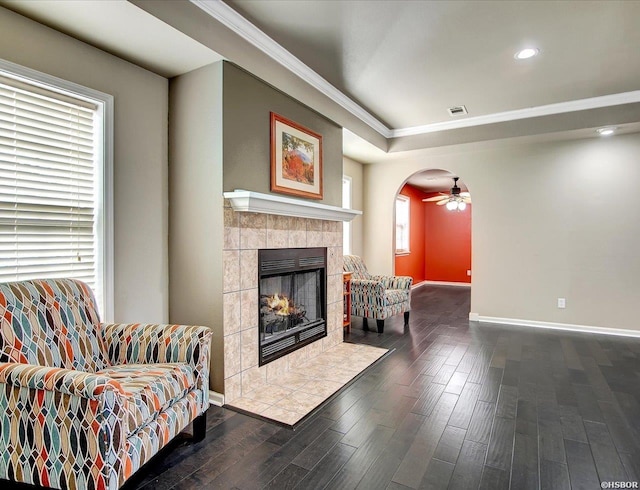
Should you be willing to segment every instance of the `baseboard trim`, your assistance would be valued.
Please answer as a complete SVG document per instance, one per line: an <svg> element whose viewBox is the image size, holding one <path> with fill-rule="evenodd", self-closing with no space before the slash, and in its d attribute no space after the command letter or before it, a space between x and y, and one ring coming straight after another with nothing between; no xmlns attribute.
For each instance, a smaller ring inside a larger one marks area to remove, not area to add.
<svg viewBox="0 0 640 490"><path fill-rule="evenodd" d="M221 407L224 405L224 395L210 390L209 393L209 400L210 404Z"/></svg>
<svg viewBox="0 0 640 490"><path fill-rule="evenodd" d="M559 323L496 317L482 316L477 313L469 313L469 321L477 321L483 323L491 323L539 328L568 331L577 332L608 335L629 337L640 338L640 330L636 330L583 325Z"/></svg>
<svg viewBox="0 0 640 490"><path fill-rule="evenodd" d="M467 287L471 287L471 283L460 282L456 282L438 281L424 280L412 286L412 289L426 285L441 285L446 286Z"/></svg>

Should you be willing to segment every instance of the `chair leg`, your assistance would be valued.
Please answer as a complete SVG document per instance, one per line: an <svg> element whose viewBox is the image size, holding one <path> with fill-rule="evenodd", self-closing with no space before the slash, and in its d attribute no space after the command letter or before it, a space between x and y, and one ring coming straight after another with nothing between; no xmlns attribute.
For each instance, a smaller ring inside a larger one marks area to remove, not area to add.
<svg viewBox="0 0 640 490"><path fill-rule="evenodd" d="M363 331L369 331L368 324L368 319L365 317L363 317Z"/></svg>
<svg viewBox="0 0 640 490"><path fill-rule="evenodd" d="M195 418L192 423L193 430L193 434L192 441L195 443L202 441L205 437L206 433L206 411L205 413Z"/></svg>
<svg viewBox="0 0 640 490"><path fill-rule="evenodd" d="M409 311L405 311L407 312L404 312L404 325L407 326L409 322L409 316L410 312Z"/></svg>
<svg viewBox="0 0 640 490"><path fill-rule="evenodd" d="M384 319L382 320L378 319L376 320L378 333L383 333L384 331Z"/></svg>

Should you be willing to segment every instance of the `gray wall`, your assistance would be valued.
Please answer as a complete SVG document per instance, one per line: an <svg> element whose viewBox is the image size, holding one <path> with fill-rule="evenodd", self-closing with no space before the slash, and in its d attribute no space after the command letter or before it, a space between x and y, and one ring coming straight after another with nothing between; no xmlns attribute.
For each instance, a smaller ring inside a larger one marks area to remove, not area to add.
<svg viewBox="0 0 640 490"><path fill-rule="evenodd" d="M100 91L113 95L115 100L114 142L114 271L115 291L113 320L119 322L166 322L168 317L168 210L167 187L168 157L167 141L168 81L164 78L0 7L0 58Z"/></svg>
<svg viewBox="0 0 640 490"><path fill-rule="evenodd" d="M461 177L470 189L472 200L472 298L471 311L482 316L637 330L638 299L640 295L640 261L637 256L637 244L640 240L640 195L637 191L640 181L640 133L610 137L554 142L516 140L465 145L406 153L391 163L365 166L365 235L367 242L365 253L367 264L373 273L391 273L393 268L393 204L396 193L408 177L418 171L430 168L448 169ZM557 309L558 297L566 298L566 309Z"/></svg>
<svg viewBox="0 0 640 490"><path fill-rule="evenodd" d="M224 175L223 186L225 191L241 189L270 194L270 112L274 112L291 120L323 136L323 179L324 197L320 202L341 207L342 153L342 128L288 96L230 63L224 62L223 113L224 126L223 137L224 159Z"/></svg>
<svg viewBox="0 0 640 490"><path fill-rule="evenodd" d="M211 365L211 388L218 393L224 393L223 296L223 190L243 189L269 193L270 111L277 112L323 135L325 203L341 205L342 152L342 129L285 95L229 63L219 62L174 78L170 81L170 154L169 195L171 204L169 221L170 307L170 321L209 326L214 332Z"/></svg>
<svg viewBox="0 0 640 490"><path fill-rule="evenodd" d="M170 265L170 322L209 326L213 331L210 385L213 390L223 393L224 373L223 357L222 296L223 275L222 264L223 232L222 161L222 106L222 63L216 63L172 79L170 85L170 157L169 192L171 204L170 209L169 261Z"/></svg>

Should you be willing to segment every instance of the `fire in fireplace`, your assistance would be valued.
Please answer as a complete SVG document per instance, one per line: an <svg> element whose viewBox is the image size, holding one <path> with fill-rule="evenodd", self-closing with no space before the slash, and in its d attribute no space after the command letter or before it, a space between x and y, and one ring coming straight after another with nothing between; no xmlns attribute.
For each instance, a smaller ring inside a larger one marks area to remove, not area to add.
<svg viewBox="0 0 640 490"><path fill-rule="evenodd" d="M259 250L259 320L259 364L263 365L327 335L326 322L326 248L297 248L295 249L269 249Z"/></svg>

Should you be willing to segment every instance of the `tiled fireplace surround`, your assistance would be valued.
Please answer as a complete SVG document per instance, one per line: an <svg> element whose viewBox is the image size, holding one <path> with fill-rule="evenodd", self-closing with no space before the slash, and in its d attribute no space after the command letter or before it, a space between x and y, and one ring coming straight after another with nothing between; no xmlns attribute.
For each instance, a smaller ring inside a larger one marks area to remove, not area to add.
<svg viewBox="0 0 640 490"><path fill-rule="evenodd" d="M343 341L342 312L342 222L235 211L231 208L229 202L225 200L224 217L224 247L223 256L224 278L223 286L224 366L224 387L225 403L229 403L283 375L291 368L298 366ZM301 247L327 247L327 336L263 366L258 367L258 250L265 248L297 248Z"/></svg>

